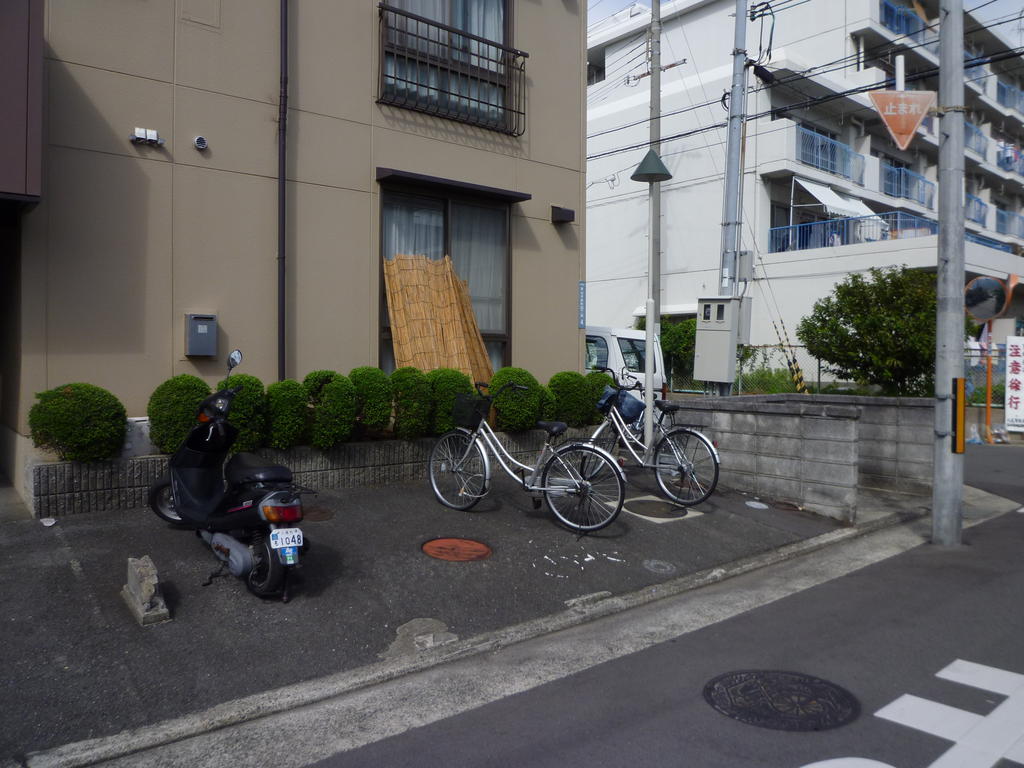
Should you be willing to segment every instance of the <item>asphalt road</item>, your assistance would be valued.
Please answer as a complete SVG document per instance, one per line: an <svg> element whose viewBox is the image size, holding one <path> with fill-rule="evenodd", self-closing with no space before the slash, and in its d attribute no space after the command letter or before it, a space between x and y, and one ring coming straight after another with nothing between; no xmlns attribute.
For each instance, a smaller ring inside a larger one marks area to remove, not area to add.
<svg viewBox="0 0 1024 768"><path fill-rule="evenodd" d="M320 768L368 766L545 766L569 768L609 765L680 766L708 768L825 766L825 760L843 758L879 761L842 763L848 767L997 766L1004 757L1024 763L1024 657L1022 653L1024 572L1019 563L1024 542L1024 515L1012 513L965 531L965 547L950 549L924 546L716 624L451 717L317 762ZM702 695L706 683L722 674L744 670L783 670L807 674L840 685L858 699L862 714L850 724L817 732L774 730L742 723L711 708ZM754 573L745 582L764 578Z"/></svg>
<svg viewBox="0 0 1024 768"><path fill-rule="evenodd" d="M893 724L874 714L906 691L981 715L1000 698L948 692L934 676L958 659L1024 674L1024 663L1014 640L1024 628L1013 600L1023 586L1016 567L1024 515L1012 514L966 531L964 547L946 550L926 546L928 521L853 540L773 567L551 635L356 690L315 704L218 730L108 763L121 766L309 765L321 759L324 765L616 765L621 764L802 766L831 757L868 756L894 766L928 765L951 743ZM859 699L863 713L853 724L822 733L784 733L747 726L710 709L700 692L714 676L741 669L782 669L814 675L845 687ZM968 455L967 482L1024 501L1016 476L1024 458L1022 446L972 446ZM693 547L707 517L651 529L652 540L635 530L626 540L650 547ZM323 639L294 627L285 666L332 657L318 651ZM499 508L473 519L511 525L520 538L525 518ZM219 675L203 664L208 680L235 678L226 646ZM395 499L381 497L390 524L381 530L395 529ZM743 519L732 512L706 528L720 537L725 523ZM172 692L202 694L195 680L182 679ZM421 587L413 581L388 587L396 598ZM102 603L81 608L98 618L108 615ZM377 494L352 492L348 501L367 503ZM736 531L763 538L766 530L761 524ZM409 498L410 525L419 526L415 499ZM389 583L388 573L402 573L384 562L379 584ZM142 667L120 664L135 675L145 677ZM463 599L474 588L469 580L461 585ZM63 765L57 757L30 764ZM340 604L341 615L358 616Z"/></svg>

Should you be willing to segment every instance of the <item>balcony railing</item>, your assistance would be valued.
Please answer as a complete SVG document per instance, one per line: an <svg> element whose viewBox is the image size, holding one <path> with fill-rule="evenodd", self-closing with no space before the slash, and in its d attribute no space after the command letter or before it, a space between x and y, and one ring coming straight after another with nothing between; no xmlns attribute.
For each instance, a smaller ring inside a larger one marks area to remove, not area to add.
<svg viewBox="0 0 1024 768"><path fill-rule="evenodd" d="M965 240L976 243L997 250L1009 253L1013 253L1015 249L1011 245L983 236L969 232L965 232Z"/></svg>
<svg viewBox="0 0 1024 768"><path fill-rule="evenodd" d="M769 232L769 246L771 252L800 250L930 235L938 233L938 223L915 215L896 211L861 217L838 219L772 228Z"/></svg>
<svg viewBox="0 0 1024 768"><path fill-rule="evenodd" d="M381 3L379 7L380 53L378 102L518 136L525 132L525 62L528 54L448 25Z"/></svg>
<svg viewBox="0 0 1024 768"><path fill-rule="evenodd" d="M905 239L935 235L940 229L937 221L903 212L895 211L861 217L829 220L769 229L769 252L804 250L887 240ZM1012 253L1015 249L1010 245L982 236L967 232L964 239L1002 251Z"/></svg>
<svg viewBox="0 0 1024 768"><path fill-rule="evenodd" d="M888 0L881 0L880 13L881 24L898 35L907 36L917 42L923 42L925 23L915 12L912 8L902 6Z"/></svg>
<svg viewBox="0 0 1024 768"><path fill-rule="evenodd" d="M855 152L847 145L808 129L803 126L798 126L799 146L799 161L814 167L849 179L860 185L864 184L864 171L865 161L864 156Z"/></svg>
<svg viewBox="0 0 1024 768"><path fill-rule="evenodd" d="M1008 108L1016 109L1019 112L1024 113L1024 92L1002 81L997 81L997 100L999 104Z"/></svg>
<svg viewBox="0 0 1024 768"><path fill-rule="evenodd" d="M979 198L973 195L966 194L964 210L966 219L975 223L986 226L987 216L989 206Z"/></svg>
<svg viewBox="0 0 1024 768"><path fill-rule="evenodd" d="M882 163L883 189L886 195L912 200L930 209L934 207L935 184L921 175L907 169Z"/></svg>
<svg viewBox="0 0 1024 768"><path fill-rule="evenodd" d="M1020 238L1024 238L1024 216L1012 212L997 208L996 211L996 231L1002 234L1014 236Z"/></svg>
<svg viewBox="0 0 1024 768"><path fill-rule="evenodd" d="M974 124L965 120L964 124L965 146L980 155L983 160L987 160L988 137Z"/></svg>

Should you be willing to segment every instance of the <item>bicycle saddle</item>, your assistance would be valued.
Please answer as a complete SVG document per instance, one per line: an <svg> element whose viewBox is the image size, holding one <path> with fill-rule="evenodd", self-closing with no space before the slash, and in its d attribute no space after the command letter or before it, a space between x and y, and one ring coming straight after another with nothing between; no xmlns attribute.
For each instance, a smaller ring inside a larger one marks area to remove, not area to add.
<svg viewBox="0 0 1024 768"><path fill-rule="evenodd" d="M655 400L654 403L659 410L665 413L670 413L678 411L682 407L680 403L666 400Z"/></svg>
<svg viewBox="0 0 1024 768"><path fill-rule="evenodd" d="M538 421L536 424L538 428L545 430L549 436L554 437L563 434L567 429L567 425L565 422L553 421Z"/></svg>

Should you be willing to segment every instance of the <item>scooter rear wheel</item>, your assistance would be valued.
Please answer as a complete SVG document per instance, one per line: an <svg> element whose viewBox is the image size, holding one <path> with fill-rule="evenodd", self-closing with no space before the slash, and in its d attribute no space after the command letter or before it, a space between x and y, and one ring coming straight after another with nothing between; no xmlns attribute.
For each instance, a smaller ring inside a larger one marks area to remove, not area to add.
<svg viewBox="0 0 1024 768"><path fill-rule="evenodd" d="M174 525L181 525L183 520L176 510L169 478L163 478L150 488L148 496L148 503L153 512L163 520Z"/></svg>
<svg viewBox="0 0 1024 768"><path fill-rule="evenodd" d="M276 551L272 549L268 538L260 534L253 538L252 549L254 564L246 580L247 587L254 594L260 597L266 597L273 596L281 592L285 574L285 567L282 563Z"/></svg>

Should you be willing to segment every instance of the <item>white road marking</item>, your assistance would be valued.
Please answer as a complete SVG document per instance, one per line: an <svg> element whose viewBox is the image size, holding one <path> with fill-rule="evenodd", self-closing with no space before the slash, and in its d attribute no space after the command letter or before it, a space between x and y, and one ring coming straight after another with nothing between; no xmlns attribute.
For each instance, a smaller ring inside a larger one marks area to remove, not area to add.
<svg viewBox="0 0 1024 768"><path fill-rule="evenodd" d="M913 696L905 695L875 713L879 717L953 741L954 745L937 760L929 768L959 768L966 765L975 768L992 768L1005 758L1019 762L1024 755L1024 675L958 659L935 675L947 680L1005 696L1005 700L987 715L979 715Z"/></svg>

